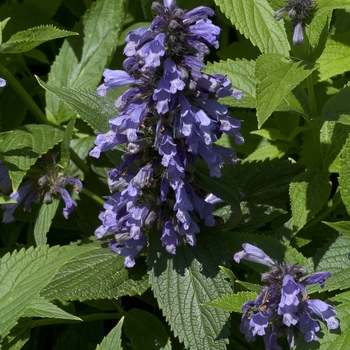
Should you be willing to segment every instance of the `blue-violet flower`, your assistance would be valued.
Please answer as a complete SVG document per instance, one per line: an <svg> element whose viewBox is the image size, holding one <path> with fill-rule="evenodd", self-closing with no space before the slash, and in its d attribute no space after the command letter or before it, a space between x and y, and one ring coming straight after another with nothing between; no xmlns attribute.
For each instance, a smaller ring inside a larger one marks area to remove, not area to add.
<svg viewBox="0 0 350 350"><path fill-rule="evenodd" d="M112 194L104 205L105 211L100 214L101 225L94 234L100 238L106 234L114 234L114 238L110 244L111 249L125 257L125 267L132 267L135 263L135 258L147 243L146 230L156 223L158 229L162 231L161 241L169 253L176 254L176 247L185 239L190 246L196 243L195 235L199 232L198 222L203 219L206 225L211 226L215 224L213 216L214 205L204 200L204 195L191 185L196 158L201 158L207 163L211 176L220 177L223 162L233 163L237 161L235 151L213 144L225 133L233 137L237 144L245 142L239 132L241 122L230 117L227 107L218 102L218 98L230 96L238 100L242 98L242 92L231 88L231 84L225 76L218 74L211 75L202 73L205 66L203 59L209 52L209 45L217 48L220 29L207 18L214 15L214 10L201 6L187 12L178 7L175 0L164 0L164 4L154 2L152 8L156 15L149 28L142 27L131 31L126 38L124 53L127 57L123 64L124 70L103 70L104 82L97 90L98 95L105 96L108 90L126 85L133 85L115 101L115 106L120 113L118 117L109 121L110 131L105 134L97 134L94 149L90 152L90 156L99 157L100 153L126 143L126 152L119 167L109 172L109 184Z"/></svg>
<svg viewBox="0 0 350 350"><path fill-rule="evenodd" d="M5 87L7 83L5 79L1 78L0 79L0 88Z"/></svg>
<svg viewBox="0 0 350 350"><path fill-rule="evenodd" d="M262 274L262 280L265 284L256 300L246 302L242 308L243 314L240 329L248 342L254 342L256 335L263 336L266 350L280 350L281 348L277 343L277 336L285 336L289 343L290 349L294 348L295 340L295 333L301 332L304 336L304 340L308 342L319 339L316 334L320 329L318 321L312 316L316 316L326 322L328 329L335 329L339 327L339 321L335 318L336 312L332 306L318 299L309 299L305 286L318 283L323 287L325 282L331 275L329 272L317 272L302 280L300 279L308 274L307 269L295 264L282 263L280 265L276 263L260 249L250 244L246 243L242 245L244 250L239 252L234 255L234 260L238 263L243 259L266 265L270 268L270 272Z"/></svg>
<svg viewBox="0 0 350 350"><path fill-rule="evenodd" d="M4 209L3 218L3 222L8 223L14 221L14 217L13 214L15 210L25 198L24 209L26 211L30 211L30 206L31 202L38 202L42 201L47 204L52 203L52 196L60 195L66 204L63 210L63 216L67 219L69 214L77 205L68 192L64 187L68 184L74 185L76 192L82 190L82 185L81 181L75 178L71 178L64 175L59 172L59 168L55 161L54 157L49 153L47 153L37 160L37 161L29 171L21 185L16 192L13 192L8 196L12 199L16 200L16 203L4 204L0 207ZM0 182L3 184L8 185L9 177ZM0 164L0 177L3 170L4 164ZM7 168L6 171L8 176Z"/></svg>
<svg viewBox="0 0 350 350"><path fill-rule="evenodd" d="M308 19L313 11L317 5L315 1L309 0L289 0L286 6L276 11L274 16L276 20L279 20L283 17L279 16L284 12L287 12L290 19L291 19L293 28L293 45L302 45L304 39L303 32L303 28L307 19Z"/></svg>

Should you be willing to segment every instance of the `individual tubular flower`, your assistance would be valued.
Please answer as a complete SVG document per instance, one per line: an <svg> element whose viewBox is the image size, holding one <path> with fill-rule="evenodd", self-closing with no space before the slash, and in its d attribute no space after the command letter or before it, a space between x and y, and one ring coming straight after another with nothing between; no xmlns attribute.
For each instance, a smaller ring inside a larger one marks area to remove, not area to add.
<svg viewBox="0 0 350 350"><path fill-rule="evenodd" d="M177 7L176 0L164 0L163 4L156 2L151 6L156 15L149 28L142 27L131 31L127 36L124 52L127 57L123 64L124 70L104 70L104 82L96 91L101 96L106 95L107 90L127 85L133 85L115 101L115 106L120 113L118 117L109 121L110 131L105 134L97 134L94 149L90 152L90 156L99 157L100 153L126 143L126 151L121 164L109 173L109 183L112 194L108 199L100 216L102 224L94 233L99 237L108 234L115 234L111 249L126 257L125 266L130 267L135 263L134 259L147 242L147 229L156 223L162 233L160 238L167 252L175 254L177 246L184 240L192 246L197 242L195 236L199 231L198 223L202 219L208 227L214 225L213 204L204 200L203 195L191 185L197 158L201 158L207 163L211 176L220 177L223 163L235 163L237 159L235 151L213 144L225 133L233 137L238 145L244 142L239 132L241 122L230 117L227 107L218 102L218 98L231 96L237 100L242 99L242 92L231 88L231 83L225 76L218 74L211 75L202 73L205 66L203 59L209 52L209 45L217 48L220 29L208 19L215 14L211 8L201 6L187 12ZM131 228L137 226L136 232Z"/></svg>
<svg viewBox="0 0 350 350"><path fill-rule="evenodd" d="M248 342L254 342L256 334L264 337L266 350L280 350L281 348L277 343L277 336L285 336L289 343L290 349L294 348L295 339L295 333L299 332L303 333L305 342L308 342L319 339L316 334L320 329L318 321L312 317L316 316L326 322L328 329L335 329L339 327L339 321L335 318L336 312L332 306L318 299L309 299L306 289L307 285L315 284L319 283L321 287L324 287L324 282L332 275L328 272L317 272L301 280L305 276L308 274L307 269L295 264L282 263L280 265L276 263L260 249L246 242L243 246L243 250L234 255L234 260L238 263L243 259L262 264L270 267L270 272L262 274L262 280L265 284L256 300L246 302L242 308L243 314L240 329Z"/></svg>
<svg viewBox="0 0 350 350"><path fill-rule="evenodd" d="M63 210L63 216L67 219L69 214L77 205L68 192L64 187L68 184L73 185L78 192L83 189L81 181L75 178L71 178L64 175L59 172L59 168L51 154L47 153L39 159L36 163L28 172L25 179L16 192L13 192L8 196L12 199L16 200L16 203L5 204L0 207L4 209L3 218L3 222L8 223L14 221L14 217L13 214L15 210L25 198L24 207L24 211L30 211L31 202L38 202L42 201L47 204L52 203L52 197L55 196L60 195L65 202L65 206Z"/></svg>
<svg viewBox="0 0 350 350"><path fill-rule="evenodd" d="M287 12L290 19L291 19L293 27L293 45L302 45L304 39L303 34L303 28L307 19L309 18L312 12L316 6L316 2L311 0L289 0L286 6L276 11L274 16L276 20L280 20L282 18L281 15L283 12Z"/></svg>

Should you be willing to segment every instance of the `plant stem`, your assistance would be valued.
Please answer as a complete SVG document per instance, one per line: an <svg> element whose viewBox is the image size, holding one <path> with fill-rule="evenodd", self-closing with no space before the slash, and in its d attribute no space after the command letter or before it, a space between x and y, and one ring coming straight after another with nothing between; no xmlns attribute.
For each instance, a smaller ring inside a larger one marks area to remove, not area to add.
<svg viewBox="0 0 350 350"><path fill-rule="evenodd" d="M84 187L81 192L82 193L94 200L98 203L102 205L106 204L105 203L105 201L100 197L95 194Z"/></svg>
<svg viewBox="0 0 350 350"><path fill-rule="evenodd" d="M316 102L314 90L313 86L313 82L312 73L308 76L307 81L307 85L309 98L311 113L311 119L313 119L317 117L318 116Z"/></svg>
<svg viewBox="0 0 350 350"><path fill-rule="evenodd" d="M90 169L88 166L79 156L71 147L69 151L70 153L70 157L71 159L80 170L86 175L89 173Z"/></svg>
<svg viewBox="0 0 350 350"><path fill-rule="evenodd" d="M49 121L48 121L45 115L33 100L31 97L18 81L4 66L0 64L0 75L10 84L13 89L25 104L32 113L37 120L42 123L52 125L56 125Z"/></svg>

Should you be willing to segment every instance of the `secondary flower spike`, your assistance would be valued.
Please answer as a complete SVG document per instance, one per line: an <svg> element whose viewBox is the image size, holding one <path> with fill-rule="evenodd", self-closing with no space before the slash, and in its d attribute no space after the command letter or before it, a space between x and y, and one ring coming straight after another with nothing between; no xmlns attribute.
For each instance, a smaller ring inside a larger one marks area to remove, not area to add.
<svg viewBox="0 0 350 350"><path fill-rule="evenodd" d="M262 280L265 284L260 293L255 300L246 302L242 308L243 314L240 329L248 342L254 342L256 335L263 336L266 350L281 350L281 348L277 343L277 338L284 335L287 339L292 350L295 344L295 333L303 333L305 342L315 341L319 339L316 334L320 329L318 320L314 318L316 316L324 321L327 325L328 329L335 329L339 327L339 321L335 318L336 312L332 306L318 299L309 299L305 286L319 283L321 287L324 287L324 283L332 275L328 272L318 272L313 274L306 278L302 279L308 274L307 269L295 264L282 263L280 265L276 263L260 249L246 242L243 246L243 250L234 255L234 260L238 263L243 259L266 265L270 268L270 272L262 274Z"/></svg>
<svg viewBox="0 0 350 350"><path fill-rule="evenodd" d="M293 27L293 45L302 45L304 39L303 32L303 28L307 19L309 18L312 12L316 6L316 2L311 0L289 0L286 6L276 11L274 16L276 20L279 20L283 17L279 16L284 12L287 12L290 19L291 19Z"/></svg>
<svg viewBox="0 0 350 350"><path fill-rule="evenodd" d="M212 75L201 73L205 66L203 59L209 52L209 45L217 48L220 29L208 18L214 15L214 10L201 6L187 12L179 8L175 0L165 0L163 4L154 1L152 8L156 15L149 28L142 27L131 31L127 36L124 53L127 57L123 64L124 70L104 69L104 82L96 91L101 96L106 95L108 89L118 88L124 85L132 86L115 101L115 106L120 113L118 117L109 121L110 131L97 135L94 149L90 152L90 156L99 157L100 153L122 144L126 144L121 164L109 172L109 185L112 192L104 206L105 211L99 215L102 224L94 233L100 238L106 234L115 234L110 246L115 252L125 257L125 267L132 267L135 263L135 258L147 244L147 231L155 225L162 233L160 238L165 249L175 255L177 246L184 240L191 245L195 245L199 221L203 220L208 227L215 224L213 216L214 205L204 200L204 195L191 185L197 157L206 161L211 176L220 177L222 164L237 162L235 150L214 145L224 132L233 137L237 144L245 142L239 132L241 122L230 117L227 107L217 102L220 97L242 98L242 92L231 88L231 82L221 74Z"/></svg>
<svg viewBox="0 0 350 350"><path fill-rule="evenodd" d="M17 201L17 203L4 204L0 207L4 209L3 218L3 223L8 223L14 221L13 213L23 200L26 198L24 205L24 211L30 211L30 204L33 202L37 202L42 201L47 204L52 202L52 197L55 196L60 195L65 202L65 206L63 210L63 216L67 219L69 214L77 205L65 188L66 184L74 185L78 192L83 189L81 181L75 178L71 178L64 175L59 172L59 168L50 152L40 157L34 166L30 169L21 185L16 192L12 192L9 197ZM1 178L1 172L4 171L3 175L8 177L1 180L0 185L6 184L6 189L9 190L11 183L8 174L4 164L0 164L0 180ZM10 181L10 186L8 184Z"/></svg>

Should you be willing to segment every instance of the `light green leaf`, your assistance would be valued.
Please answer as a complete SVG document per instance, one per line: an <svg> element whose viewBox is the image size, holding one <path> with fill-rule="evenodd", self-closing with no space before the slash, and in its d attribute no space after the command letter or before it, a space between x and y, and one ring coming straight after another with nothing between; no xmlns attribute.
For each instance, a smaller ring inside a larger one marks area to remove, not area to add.
<svg viewBox="0 0 350 350"><path fill-rule="evenodd" d="M123 326L126 336L130 339L132 346L132 350L138 350L153 349L156 343L158 349L164 349L167 345L170 340L166 330L163 324L157 317L150 313L143 310L138 309L134 308L128 312L125 318L124 327Z"/></svg>
<svg viewBox="0 0 350 350"><path fill-rule="evenodd" d="M62 167L64 172L66 172L70 162L70 141L71 141L75 123L76 119L74 116L69 122L65 131L63 141L61 147L61 156L60 163Z"/></svg>
<svg viewBox="0 0 350 350"><path fill-rule="evenodd" d="M258 294L255 292L239 292L236 294L229 294L205 304L207 306L217 308L225 311L242 313L242 305L246 302L250 301L255 300Z"/></svg>
<svg viewBox="0 0 350 350"><path fill-rule="evenodd" d="M0 193L0 204L12 203L16 203L16 201L7 196L2 193Z"/></svg>
<svg viewBox="0 0 350 350"><path fill-rule="evenodd" d="M44 245L47 243L47 239L46 235L50 228L53 219L56 213L60 200L57 198L53 197L52 202L48 204L42 202L39 212L38 216L35 222L34 231L34 236L35 242L37 246Z"/></svg>
<svg viewBox="0 0 350 350"><path fill-rule="evenodd" d="M68 31L59 29L52 26L39 26L23 31L18 32L12 36L8 41L0 45L0 53L19 53L28 51L45 42L51 40L65 37L74 35L78 35L78 33Z"/></svg>
<svg viewBox="0 0 350 350"><path fill-rule="evenodd" d="M72 260L66 265L61 268L50 283L45 288L41 294L45 299L52 300L57 299L65 301L68 300L78 300L82 301L87 300L98 299L115 298L126 295L131 295L142 294L149 286L147 274L142 264L136 264L135 268L131 269L125 269L123 257L112 252L108 247L104 248L101 247L101 242L96 240L92 245L97 249L83 254L77 258Z"/></svg>
<svg viewBox="0 0 350 350"><path fill-rule="evenodd" d="M225 278L225 274L218 268L226 258L226 251L224 242L217 227L215 234L217 239L212 240L212 231L202 227L200 234L196 235L197 241L196 246L192 247L188 244L177 247L175 255L169 254L162 245L158 232L151 233L148 254L149 275L152 288L159 305L176 336L184 343L186 348L202 350L208 349L225 350L229 330L228 325L229 314L223 311L202 306L214 298L218 298L231 292L230 284Z"/></svg>
<svg viewBox="0 0 350 350"><path fill-rule="evenodd" d="M290 185L290 195L292 210L293 228L296 232L302 228L307 222L311 220L314 216L322 207L326 202L329 196L331 188L331 185L329 181L329 174L311 171L308 171L301 173L294 177Z"/></svg>
<svg viewBox="0 0 350 350"><path fill-rule="evenodd" d="M101 97L97 95L95 91L84 89L63 88L51 86L45 83L38 78L37 79L40 85L48 91L54 94L68 105L73 108L74 111L79 114L81 118L91 126L95 131L102 132L107 132L109 129L108 121L113 118L117 117L117 111L114 105L114 101L106 96L107 97Z"/></svg>
<svg viewBox="0 0 350 350"><path fill-rule="evenodd" d="M227 97L220 100L223 103L232 106L236 107L255 108L256 102L255 103L256 93L256 81L254 72L255 70L255 61L249 61L244 59L242 60L231 60L216 62L212 64L209 62L205 71L205 72L209 74L222 74L226 76L230 81L232 85L232 88L240 90L243 92L243 98L237 101L232 97Z"/></svg>
<svg viewBox="0 0 350 350"><path fill-rule="evenodd" d="M275 111L285 111L293 113L298 115L302 115L307 118L310 114L309 98L305 90L298 86L290 92L285 96L277 107ZM276 115L273 116L276 118Z"/></svg>
<svg viewBox="0 0 350 350"><path fill-rule="evenodd" d="M276 142L273 144L269 144L265 146L261 146L247 157L246 157L244 161L247 162L270 160L283 157L291 146L287 143L283 142Z"/></svg>
<svg viewBox="0 0 350 350"><path fill-rule="evenodd" d="M117 44L120 30L123 25L125 12L126 0L99 0L94 2L90 10L83 16L82 21L73 29L79 32L80 36L65 41L51 69L48 80L48 85L60 87L79 88L83 87L93 89L99 84L104 69L115 51ZM50 94L46 94L46 99L47 113L49 117L61 123L71 118L73 114L72 111L54 96Z"/></svg>
<svg viewBox="0 0 350 350"><path fill-rule="evenodd" d="M23 314L23 317L35 317L50 318L65 319L70 320L83 321L78 317L70 314L51 303L45 299L39 296L31 301L26 309Z"/></svg>
<svg viewBox="0 0 350 350"><path fill-rule="evenodd" d="M349 289L350 285L350 282L348 277L350 272L350 261L349 256L350 248L350 237L341 235L332 239L321 249L317 253L313 258L315 265L315 271L327 271L331 273L331 277L327 280L325 286L323 290Z"/></svg>
<svg viewBox="0 0 350 350"><path fill-rule="evenodd" d="M251 134L258 135L267 139L271 141L279 140L290 141L288 137L282 134L279 129L273 128L265 128L267 129L263 129L252 131Z"/></svg>
<svg viewBox="0 0 350 350"><path fill-rule="evenodd" d="M7 18L2 21L0 21L0 46L2 43L2 32L5 27L7 23L10 19L10 18L11 17Z"/></svg>
<svg viewBox="0 0 350 350"><path fill-rule="evenodd" d="M1 350L20 350L29 339L30 338L31 330L31 320L27 319L20 319L18 323L4 339L1 344L2 346Z"/></svg>
<svg viewBox="0 0 350 350"><path fill-rule="evenodd" d="M321 116L322 114L322 119L326 120L330 120L349 125L350 123L350 86L349 84L332 96L325 104L322 111Z"/></svg>
<svg viewBox="0 0 350 350"><path fill-rule="evenodd" d="M346 235L346 236L350 236L350 221L329 222L327 222L323 221L323 223L334 229L340 233Z"/></svg>
<svg viewBox="0 0 350 350"><path fill-rule="evenodd" d="M262 288L262 286L258 284L255 284L238 280L235 281L235 282L240 285L241 285L249 291L252 291L256 293L260 293Z"/></svg>
<svg viewBox="0 0 350 350"><path fill-rule="evenodd" d="M350 213L350 136L346 141L345 146L342 153L341 162L341 167L339 175L339 183L342 200L346 208L348 213Z"/></svg>
<svg viewBox="0 0 350 350"><path fill-rule="evenodd" d="M293 62L280 55L274 54L264 54L259 57L256 64L257 94L257 113L259 128L276 109L278 105L282 102L284 97L289 93L301 82L306 78L316 69L315 64L303 61L297 62Z"/></svg>
<svg viewBox="0 0 350 350"><path fill-rule="evenodd" d="M349 7L349 3L348 0L318 0L317 3L317 11L326 11L334 9L344 8L348 8Z"/></svg>
<svg viewBox="0 0 350 350"><path fill-rule="evenodd" d="M112 350L110 349L117 350L122 350L121 341L122 328L124 320L124 317L122 317L117 324L102 341L98 346L97 344L96 350Z"/></svg>
<svg viewBox="0 0 350 350"><path fill-rule="evenodd" d="M234 26L247 38L264 53L278 53L287 56L289 55L290 46L287 37L283 23L283 21L276 21L274 17L274 11L266 0L215 0L215 3L219 6L221 10L231 21Z"/></svg>
<svg viewBox="0 0 350 350"><path fill-rule="evenodd" d="M29 168L35 163L37 159L62 140L64 135L63 131L51 126L45 125L27 125L14 130L5 136L0 143L0 152L8 168L10 177L12 181L13 190L16 191Z"/></svg>
<svg viewBox="0 0 350 350"><path fill-rule="evenodd" d="M39 294L42 289L48 284L60 267L71 259L85 252L95 249L95 247L87 246L76 246L54 247L42 246L35 248L23 249L20 251L15 251L11 254L6 254L0 261L0 278L2 282L2 286L0 290L0 308L2 316L0 319L0 336L4 337L16 323L16 322L24 313L28 306Z"/></svg>
<svg viewBox="0 0 350 350"><path fill-rule="evenodd" d="M336 34L328 38L324 51L320 57L316 62L320 65L318 70L319 74L319 80L322 81L326 80L336 75L341 74L345 72L350 70L350 36L346 33L339 33L341 34Z"/></svg>

